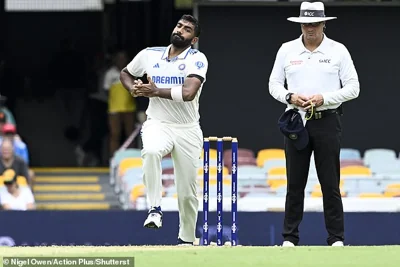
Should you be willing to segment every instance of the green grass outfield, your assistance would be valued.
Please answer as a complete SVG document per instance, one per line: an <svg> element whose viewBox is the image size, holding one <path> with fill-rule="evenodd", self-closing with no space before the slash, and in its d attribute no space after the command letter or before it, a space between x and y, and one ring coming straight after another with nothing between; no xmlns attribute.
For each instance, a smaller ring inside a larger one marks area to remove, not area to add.
<svg viewBox="0 0 400 267"><path fill-rule="evenodd" d="M381 246L359 247L355 246L337 247L313 247L303 246L287 248L277 247L253 247L249 246L227 247L202 247L196 246L192 247L162 246L123 246L119 247L14 247L0 247L0 257L36 256L51 257L49 256L66 257L135 257L135 267L156 267L199 266L237 267L257 266L268 267L331 267L400 267L400 246Z"/></svg>

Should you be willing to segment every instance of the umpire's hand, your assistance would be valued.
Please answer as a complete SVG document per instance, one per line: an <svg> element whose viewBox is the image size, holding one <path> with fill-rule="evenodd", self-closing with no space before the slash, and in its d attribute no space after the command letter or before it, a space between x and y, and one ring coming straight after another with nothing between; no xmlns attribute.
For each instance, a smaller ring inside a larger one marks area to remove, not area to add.
<svg viewBox="0 0 400 267"><path fill-rule="evenodd" d="M307 102L303 104L303 106L305 109L306 110L310 109L313 105L315 109L316 108L322 105L323 105L324 101L323 96L321 94L317 94L315 95L310 96L308 101Z"/></svg>
<svg viewBox="0 0 400 267"><path fill-rule="evenodd" d="M291 96L290 103L294 105L299 107L303 107L305 103L309 100L309 98L303 95L298 94L294 94L292 95Z"/></svg>

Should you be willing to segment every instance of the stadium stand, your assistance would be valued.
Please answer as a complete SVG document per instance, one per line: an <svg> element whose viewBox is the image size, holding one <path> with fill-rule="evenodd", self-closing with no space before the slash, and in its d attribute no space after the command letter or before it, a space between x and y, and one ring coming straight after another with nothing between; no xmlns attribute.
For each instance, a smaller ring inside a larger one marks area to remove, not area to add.
<svg viewBox="0 0 400 267"><path fill-rule="evenodd" d="M109 168L67 169L57 169L37 168L35 171L37 175L33 188L36 204L38 210L97 210L120 209L120 204L109 182Z"/></svg>
<svg viewBox="0 0 400 267"><path fill-rule="evenodd" d="M368 199L400 197L400 161L395 151L384 149L372 149L365 151L364 156L359 150L352 148L343 148L340 155L342 180L340 185L341 193L344 198ZM284 198L286 193L286 163L283 149L273 148L262 149L256 153L246 148L240 148L238 155L238 184L239 198ZM113 185L114 191L118 193L123 209L146 209L146 192L142 179L140 151L127 150L114 156L113 169L111 173L110 181L117 181ZM176 189L174 185L173 164L172 160L169 156L164 158L162 162L163 174L163 197L176 200ZM306 198L322 198L322 191L318 180L316 167L312 157L309 174L309 179L305 190ZM231 150L224 150L224 195L231 193L230 178ZM215 194L215 182L217 170L215 166L216 156L216 150L210 150L210 198ZM203 172L201 164L198 173L199 199L201 196L203 183L202 178ZM201 154L200 161L204 160Z"/></svg>

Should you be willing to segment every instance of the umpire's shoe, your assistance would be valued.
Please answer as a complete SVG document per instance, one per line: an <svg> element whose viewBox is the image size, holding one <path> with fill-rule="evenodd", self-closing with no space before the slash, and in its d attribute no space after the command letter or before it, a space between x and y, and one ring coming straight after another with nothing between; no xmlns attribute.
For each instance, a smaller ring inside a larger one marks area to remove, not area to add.
<svg viewBox="0 0 400 267"><path fill-rule="evenodd" d="M161 210L161 207L154 207L150 209L148 213L148 216L144 223L144 227L158 229L162 227L162 218L163 214Z"/></svg>

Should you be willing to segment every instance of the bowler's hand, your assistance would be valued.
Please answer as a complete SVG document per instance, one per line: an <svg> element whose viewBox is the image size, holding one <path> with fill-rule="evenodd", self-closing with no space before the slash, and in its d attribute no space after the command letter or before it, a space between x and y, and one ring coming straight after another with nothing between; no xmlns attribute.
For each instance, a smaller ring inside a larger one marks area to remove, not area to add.
<svg viewBox="0 0 400 267"><path fill-rule="evenodd" d="M130 94L134 97L142 96L138 93L138 88L140 87L137 87L141 85L144 83L140 80L135 80L133 85L132 86L129 91L130 91Z"/></svg>
<svg viewBox="0 0 400 267"><path fill-rule="evenodd" d="M323 105L324 101L323 96L320 94L316 94L318 95L314 95L310 96L308 101L303 104L304 109L307 110L311 108L313 105L316 108L322 105Z"/></svg>
<svg viewBox="0 0 400 267"><path fill-rule="evenodd" d="M299 107L303 107L305 103L309 100L309 98L303 95L295 94L294 93L291 97L290 103L294 105Z"/></svg>
<svg viewBox="0 0 400 267"><path fill-rule="evenodd" d="M152 80L150 76L147 77L149 84L143 84L136 86L138 87L137 92L139 94L146 97L154 97L158 95L159 88L158 88Z"/></svg>

